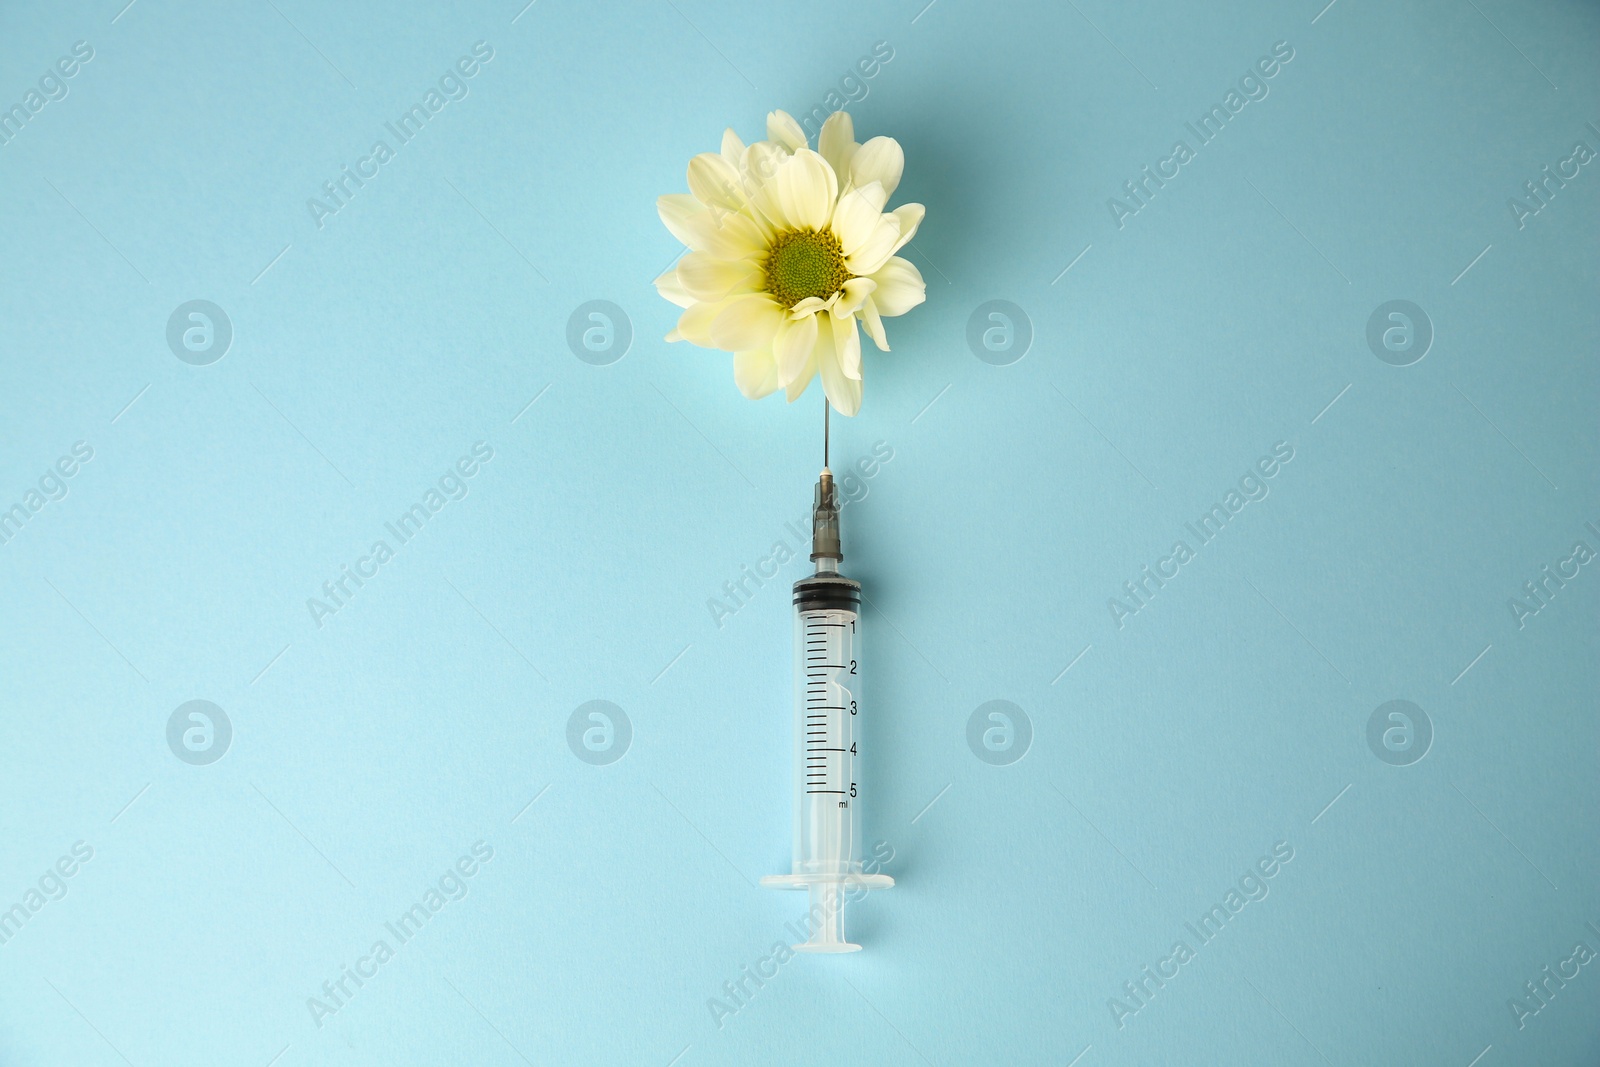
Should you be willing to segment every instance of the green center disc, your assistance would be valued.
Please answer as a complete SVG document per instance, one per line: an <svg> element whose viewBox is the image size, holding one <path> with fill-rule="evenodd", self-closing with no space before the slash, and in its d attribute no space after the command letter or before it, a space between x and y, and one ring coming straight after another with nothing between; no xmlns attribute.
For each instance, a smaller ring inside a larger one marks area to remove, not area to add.
<svg viewBox="0 0 1600 1067"><path fill-rule="evenodd" d="M838 238L830 231L807 230L792 231L779 236L771 247L765 266L768 290L785 309L809 297L827 298L837 291L853 276L846 267Z"/></svg>

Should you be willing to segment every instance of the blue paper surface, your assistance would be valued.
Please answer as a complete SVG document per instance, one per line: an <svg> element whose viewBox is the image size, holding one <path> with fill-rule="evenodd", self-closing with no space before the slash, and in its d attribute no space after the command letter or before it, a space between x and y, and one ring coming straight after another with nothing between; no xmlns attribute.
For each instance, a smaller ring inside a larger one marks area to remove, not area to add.
<svg viewBox="0 0 1600 1067"><path fill-rule="evenodd" d="M1187 4L897 2L776 7L713 2L360 4L111 2L6 5L0 25L0 510L0 1060L8 1064L873 1063L1585 1065L1600 1060L1599 750L1600 302L1600 11L1576 0ZM728 124L752 141L773 107L815 124L836 105L905 148L902 201L928 207L909 255L927 279L927 304L888 324L892 352L866 351L863 413L832 422L847 562L866 591L863 804L868 850L898 882L847 911L857 956L788 957L803 899L755 885L789 869L792 735L790 582L805 573L805 522L820 456L820 386L794 404L740 398L727 355L662 341L678 314L650 285L680 252L653 207Z"/></svg>

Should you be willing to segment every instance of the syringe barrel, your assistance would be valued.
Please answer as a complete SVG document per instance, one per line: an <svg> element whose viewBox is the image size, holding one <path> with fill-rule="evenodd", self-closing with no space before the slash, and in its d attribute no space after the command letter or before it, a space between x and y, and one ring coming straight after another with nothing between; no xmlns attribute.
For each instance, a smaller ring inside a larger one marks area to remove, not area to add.
<svg viewBox="0 0 1600 1067"><path fill-rule="evenodd" d="M862 871L859 811L862 787L856 773L861 753L860 724L862 685L859 583L839 575L823 573L800 580L794 586L796 687L795 805L792 874L850 876Z"/></svg>

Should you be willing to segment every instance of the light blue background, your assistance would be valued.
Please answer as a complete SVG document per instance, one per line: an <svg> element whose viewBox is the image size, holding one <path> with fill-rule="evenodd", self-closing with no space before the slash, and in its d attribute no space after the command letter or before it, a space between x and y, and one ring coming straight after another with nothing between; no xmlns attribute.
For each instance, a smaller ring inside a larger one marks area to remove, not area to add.
<svg viewBox="0 0 1600 1067"><path fill-rule="evenodd" d="M1594 1064L1600 1057L1600 964L1590 964L1520 1030L1506 1002L1581 941L1600 951L1596 695L1600 578L1591 564L1520 629L1507 601L1600 525L1596 356L1600 163L1591 163L1520 230L1506 202L1600 125L1600 11L1578 0L1183 4L902 2L742 5L709 0L329 5L293 0L9 4L0 16L0 104L10 107L79 39L95 56L0 153L0 507L10 507L80 439L95 456L0 552L0 907L10 907L78 840L95 854L0 950L0 1060L7 1064L798 1063ZM791 566L719 627L706 605L806 509L818 460L818 391L793 406L739 398L727 356L660 341L676 315L649 284L678 252L653 207L729 123L751 140L771 107L808 112L881 40L894 51L852 107L859 135L893 134L908 158L898 201L929 209L911 254L928 280L928 303L889 325L893 353L868 352L863 414L834 423L835 463L894 449L845 514L848 566L868 593L866 826L898 884L848 913L859 956L793 959L720 1026L707 1003L788 935L801 900L753 885L789 863ZM316 626L305 605L478 440L495 458L335 616ZM321 230L305 206L480 39L495 58ZM1120 230L1106 204L1280 40L1295 59ZM1295 459L1120 630L1106 604L1280 440ZM1279 841L1295 851L1269 888L1119 1029L1108 1004ZM306 1005L480 839L494 859L320 1029ZM1419 303L1436 331L1425 359L1396 368L1367 348L1366 319L1392 298ZM235 333L225 359L192 367L166 347L167 317L194 298L224 307ZM1392 698L1423 707L1436 733L1421 762L1391 767L1367 748L1367 718ZM567 748L567 717L591 698L617 702L635 731L621 761L592 767ZM967 348L967 317L992 298L1023 307L1035 336L1020 362L992 367ZM235 732L220 762L190 767L167 748L167 718L192 698L222 706ZM968 750L967 717L989 699L1014 700L1033 724L1025 758L997 768ZM623 307L635 336L620 362L594 367L567 349L568 316L597 298Z"/></svg>

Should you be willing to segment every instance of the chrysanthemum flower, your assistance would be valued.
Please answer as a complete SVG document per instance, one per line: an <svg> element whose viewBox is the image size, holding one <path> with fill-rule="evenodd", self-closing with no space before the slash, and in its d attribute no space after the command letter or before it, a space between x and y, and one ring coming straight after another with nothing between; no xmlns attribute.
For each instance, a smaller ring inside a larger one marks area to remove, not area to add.
<svg viewBox="0 0 1600 1067"><path fill-rule="evenodd" d="M685 310L668 338L733 352L735 381L746 397L760 398L782 387L792 403L819 374L829 403L842 415L855 415L862 399L861 346L857 320L881 351L889 350L882 319L901 315L925 299L925 284L915 265L894 254L912 239L925 213L920 203L883 210L901 178L905 158L897 141L881 136L856 144L851 117L841 110L825 121L813 152L798 122L780 110L767 115L768 140L745 146L730 128L724 135L720 152L696 155L687 168L690 193L660 196L657 210L668 229L690 249L675 266L654 281L660 294Z"/></svg>

